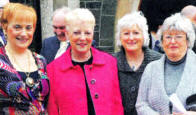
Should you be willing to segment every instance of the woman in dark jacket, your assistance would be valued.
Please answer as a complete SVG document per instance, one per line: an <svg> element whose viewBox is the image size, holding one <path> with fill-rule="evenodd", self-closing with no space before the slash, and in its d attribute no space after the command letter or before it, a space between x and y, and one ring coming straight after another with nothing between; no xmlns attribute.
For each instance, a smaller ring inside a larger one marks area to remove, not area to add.
<svg viewBox="0 0 196 115"><path fill-rule="evenodd" d="M149 42L148 29L146 18L142 15L141 16L141 12L133 12L135 13L125 15L118 21L116 38L117 42L117 45L122 48L121 49L119 53L118 51L115 55L118 61L118 72L120 83L120 87L124 109L124 111L125 115L137 115L136 108L135 110L135 105L137 97L139 84L140 82L141 76L147 64L154 60L160 59L161 55L161 54L149 49L148 46Z"/></svg>

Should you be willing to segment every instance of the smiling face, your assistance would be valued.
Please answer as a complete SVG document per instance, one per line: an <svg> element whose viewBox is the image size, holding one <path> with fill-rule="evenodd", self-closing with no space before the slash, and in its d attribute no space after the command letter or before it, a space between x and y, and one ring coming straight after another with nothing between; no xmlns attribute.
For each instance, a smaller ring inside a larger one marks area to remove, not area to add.
<svg viewBox="0 0 196 115"><path fill-rule="evenodd" d="M18 50L22 50L28 48L28 47L31 43L33 39L33 35L36 27L37 18L36 11L31 7L18 3L10 3L6 5L3 10L3 14L1 18L2 20L2 26L5 31L5 33L7 36L7 46L14 48Z"/></svg>
<svg viewBox="0 0 196 115"><path fill-rule="evenodd" d="M53 17L53 29L55 34L60 41L66 41L67 39L65 35L66 28L65 25L65 17L64 19L65 15L62 13L64 12L61 12L57 14Z"/></svg>
<svg viewBox="0 0 196 115"><path fill-rule="evenodd" d="M7 37L8 45L11 45L12 47L26 49L31 44L33 39L33 35L35 30L33 23L34 22L30 19L20 20L13 18L14 19L10 20L7 26L6 33L7 33Z"/></svg>
<svg viewBox="0 0 196 115"><path fill-rule="evenodd" d="M167 30L163 32L163 38L162 45L165 52L169 60L170 59L172 61L178 61L184 57L188 48L188 41L186 37L186 33L182 31L174 30Z"/></svg>
<svg viewBox="0 0 196 115"><path fill-rule="evenodd" d="M91 44L92 44L94 28L94 24L91 23L87 21L74 20L76 21L73 21L73 23L70 23L68 28L69 28L67 32L68 37L72 48L72 52L75 53L88 53L90 50Z"/></svg>
<svg viewBox="0 0 196 115"><path fill-rule="evenodd" d="M126 51L136 51L141 50L143 45L144 39L142 30L138 27L139 26L135 24L130 27L124 27L121 29L120 36L121 43L123 47L125 50Z"/></svg>

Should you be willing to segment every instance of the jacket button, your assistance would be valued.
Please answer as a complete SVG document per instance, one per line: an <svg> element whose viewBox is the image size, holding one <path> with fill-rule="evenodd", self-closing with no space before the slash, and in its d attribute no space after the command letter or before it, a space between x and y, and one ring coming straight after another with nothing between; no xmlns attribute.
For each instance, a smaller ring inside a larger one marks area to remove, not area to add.
<svg viewBox="0 0 196 115"><path fill-rule="evenodd" d="M96 80L94 79L92 79L91 82L92 85L95 84Z"/></svg>
<svg viewBox="0 0 196 115"><path fill-rule="evenodd" d="M99 96L96 92L95 97L96 100L97 98L98 100Z"/></svg>
<svg viewBox="0 0 196 115"><path fill-rule="evenodd" d="M90 71L92 68L92 64L90 67Z"/></svg>
<svg viewBox="0 0 196 115"><path fill-rule="evenodd" d="M131 107L135 107L133 106L135 105L133 101L131 101L130 104Z"/></svg>
<svg viewBox="0 0 196 115"><path fill-rule="evenodd" d="M131 91L133 92L137 89L134 87L135 86L131 87Z"/></svg>

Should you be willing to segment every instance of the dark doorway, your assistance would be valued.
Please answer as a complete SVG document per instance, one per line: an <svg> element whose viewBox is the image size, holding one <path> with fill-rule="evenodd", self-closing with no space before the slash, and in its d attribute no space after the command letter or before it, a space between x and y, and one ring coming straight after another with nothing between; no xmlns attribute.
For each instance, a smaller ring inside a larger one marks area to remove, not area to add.
<svg viewBox="0 0 196 115"><path fill-rule="evenodd" d="M196 7L196 0L140 0L142 1L140 5L140 9L144 14L144 15L147 19L148 24L149 28L149 32L152 31L156 32L159 26L162 25L163 21L168 17L175 13L180 12L182 8L188 5L195 5ZM151 43L150 46L151 48Z"/></svg>
<svg viewBox="0 0 196 115"><path fill-rule="evenodd" d="M31 43L30 48L31 50L36 52L39 53L41 48L42 41L41 30L41 22L40 7L40 0L10 0L10 2L20 3L29 5L35 8L35 9L37 13L38 18L37 23L36 30L34 34L34 38L32 44Z"/></svg>

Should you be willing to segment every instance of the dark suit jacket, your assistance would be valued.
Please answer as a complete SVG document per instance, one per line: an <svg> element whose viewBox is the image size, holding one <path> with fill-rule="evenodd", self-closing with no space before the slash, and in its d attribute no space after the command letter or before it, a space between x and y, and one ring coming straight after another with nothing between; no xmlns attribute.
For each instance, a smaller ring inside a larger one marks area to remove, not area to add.
<svg viewBox="0 0 196 115"><path fill-rule="evenodd" d="M52 36L52 37L47 38L43 40L42 46L40 54L46 58L47 62L48 65L51 61L53 61L59 48L60 48L60 42L56 36ZM94 40L93 39L92 46L96 48L96 41ZM70 46L69 44L68 47Z"/></svg>
<svg viewBox="0 0 196 115"><path fill-rule="evenodd" d="M53 61L58 50L60 46L60 42L56 36L52 36L54 37L50 37L43 40L45 41L43 41L41 50L40 54L46 58L47 62L48 65L51 61Z"/></svg>

